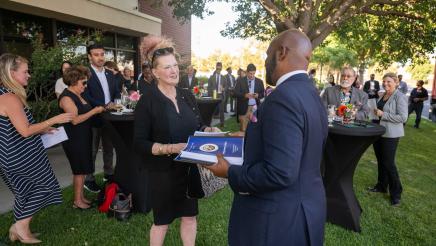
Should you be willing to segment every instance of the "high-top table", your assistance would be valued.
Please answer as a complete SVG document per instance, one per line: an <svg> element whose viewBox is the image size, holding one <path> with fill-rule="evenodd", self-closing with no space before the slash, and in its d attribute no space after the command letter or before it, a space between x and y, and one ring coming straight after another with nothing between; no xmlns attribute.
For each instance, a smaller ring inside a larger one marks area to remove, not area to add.
<svg viewBox="0 0 436 246"><path fill-rule="evenodd" d="M205 125L210 126L211 124L212 118L215 111L217 107L222 100L221 99L203 98L197 98L196 101L199 108L200 114Z"/></svg>
<svg viewBox="0 0 436 246"><path fill-rule="evenodd" d="M136 154L133 147L134 117L133 113L117 115L107 112L102 113L103 127L107 128L114 147L116 152L116 165L114 171L114 180L121 188L126 193L132 193L133 210L136 212L147 213L150 211L150 202L148 198L148 172L143 164L140 156Z"/></svg>
<svg viewBox="0 0 436 246"><path fill-rule="evenodd" d="M323 178L327 200L327 221L353 231L361 232L360 221L360 217L362 209L355 195L353 188L353 178L355 169L361 157L370 145L376 141L379 137L385 133L385 127L368 122L366 126L345 125L335 123L329 127L329 131L324 153L323 164L324 173Z"/></svg>

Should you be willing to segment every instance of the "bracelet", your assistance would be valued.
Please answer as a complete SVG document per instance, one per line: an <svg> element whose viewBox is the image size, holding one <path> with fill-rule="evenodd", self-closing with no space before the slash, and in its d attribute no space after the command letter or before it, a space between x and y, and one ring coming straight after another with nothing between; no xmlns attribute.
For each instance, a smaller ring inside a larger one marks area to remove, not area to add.
<svg viewBox="0 0 436 246"><path fill-rule="evenodd" d="M163 147L162 149L163 145L161 144L159 144L158 147L158 154L161 155L162 153Z"/></svg>

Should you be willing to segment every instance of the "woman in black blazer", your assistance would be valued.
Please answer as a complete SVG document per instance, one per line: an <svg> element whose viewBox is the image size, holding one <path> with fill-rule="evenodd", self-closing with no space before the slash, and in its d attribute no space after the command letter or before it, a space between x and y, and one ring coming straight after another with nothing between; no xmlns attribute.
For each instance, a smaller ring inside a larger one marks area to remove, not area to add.
<svg viewBox="0 0 436 246"><path fill-rule="evenodd" d="M150 172L150 191L154 222L150 230L150 245L163 245L168 225L172 223L174 219L181 218L180 234L184 245L195 245L198 205L197 199L203 195L199 173L196 165L178 162L173 160L186 145L189 136L194 134L195 130L213 130L209 127L203 126L197 105L194 96L188 90L175 87L179 81L179 70L173 47L163 48L156 49L152 54L152 70L157 82L157 86L152 87L143 94L136 107L135 114L135 126L134 143L136 152L142 156L145 164ZM162 43L157 45L162 48Z"/></svg>

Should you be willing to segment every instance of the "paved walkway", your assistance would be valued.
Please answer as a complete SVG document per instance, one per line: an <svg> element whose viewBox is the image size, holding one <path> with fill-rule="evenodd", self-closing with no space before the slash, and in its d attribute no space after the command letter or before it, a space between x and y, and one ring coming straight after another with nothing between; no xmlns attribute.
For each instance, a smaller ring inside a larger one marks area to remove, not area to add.
<svg viewBox="0 0 436 246"><path fill-rule="evenodd" d="M60 184L62 188L66 187L72 184L72 176L70 167L67 159L61 146L60 145L52 148L47 151L48 155L51 165ZM9 190L6 185L0 177L0 214L7 212L11 210L13 206L14 198L12 194ZM96 172L98 173L102 172L103 168L102 153L100 150L97 156L96 167ZM219 120L213 118L212 125L215 125L219 123ZM230 114L226 114L225 118L227 119L230 118ZM115 154L114 157L114 164L115 162Z"/></svg>

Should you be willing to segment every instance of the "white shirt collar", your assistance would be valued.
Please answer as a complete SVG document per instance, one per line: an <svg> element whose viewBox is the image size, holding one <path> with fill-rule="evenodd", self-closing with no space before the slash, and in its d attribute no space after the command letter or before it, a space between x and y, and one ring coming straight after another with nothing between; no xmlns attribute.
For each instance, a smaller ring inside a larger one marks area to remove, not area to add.
<svg viewBox="0 0 436 246"><path fill-rule="evenodd" d="M101 72L95 67L91 64L91 68L96 72L94 73L104 73L105 72L105 68L103 66L103 70Z"/></svg>
<svg viewBox="0 0 436 246"><path fill-rule="evenodd" d="M306 74L308 73L304 70L294 70L296 71L292 71L281 76L278 80L276 84L276 88L277 87L286 80L292 76L294 76L294 75L302 73Z"/></svg>

